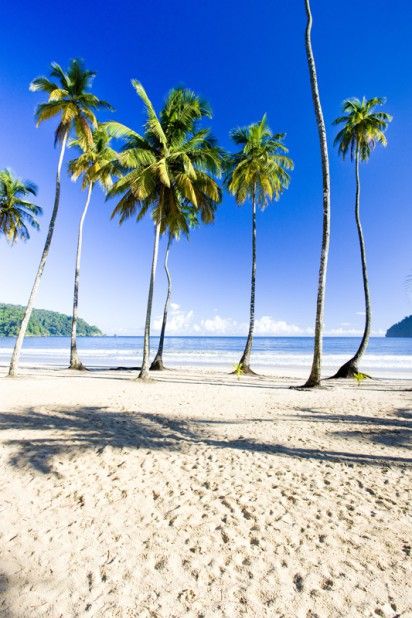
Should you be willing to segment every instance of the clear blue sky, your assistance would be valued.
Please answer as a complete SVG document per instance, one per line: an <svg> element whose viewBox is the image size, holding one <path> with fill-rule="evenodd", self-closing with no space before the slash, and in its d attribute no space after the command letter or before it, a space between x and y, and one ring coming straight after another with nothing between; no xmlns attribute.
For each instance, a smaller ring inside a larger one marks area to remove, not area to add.
<svg viewBox="0 0 412 618"><path fill-rule="evenodd" d="M116 110L112 117L138 129L143 119L142 107L130 84L131 77L140 79L158 108L169 88L182 83L208 98L214 110L213 131L224 147L230 147L229 129L258 120L266 111L272 130L287 133L286 141L295 164L291 186L281 199L258 216L257 334L306 334L313 325L321 227L321 184L318 140L311 100L304 45L304 0L181 1L155 0L134 3L122 0L101 2L35 3L24 1L2 3L0 94L0 167L10 166L18 175L35 181L39 187L38 201L44 208L41 233L33 233L31 241L8 248L3 238L0 243L0 301L25 304L42 249L52 205L57 152L53 149L53 122L35 129L32 112L41 97L28 91L30 79L47 72L53 59L66 67L71 57L81 57L97 74L93 87L97 95L110 101ZM362 166L362 214L367 245L376 334L412 311L412 299L405 287L405 279L412 271L411 145L412 141L412 3L408 0L335 0L331 2L312 0L314 18L313 43L330 148L332 184L332 235L326 311L326 332L349 334L362 328L363 306L358 247L353 218L354 176L352 163L340 161L332 147L335 130L330 123L339 114L342 99L352 96L387 96L386 109L395 117L387 133L389 147L377 149L368 164ZM214 225L195 231L189 242L182 240L174 247L170 260L174 285L174 304L170 333L244 333L248 315L250 264L250 208L238 208L226 194ZM96 190L86 224L79 311L86 320L99 325L106 333L141 334L144 320L152 242L151 224L128 222L121 227L109 218L113 205ZM77 226L85 195L66 175L63 181L61 207L52 248L36 306L70 313ZM155 297L154 317L160 316L165 292L165 277L159 269Z"/></svg>

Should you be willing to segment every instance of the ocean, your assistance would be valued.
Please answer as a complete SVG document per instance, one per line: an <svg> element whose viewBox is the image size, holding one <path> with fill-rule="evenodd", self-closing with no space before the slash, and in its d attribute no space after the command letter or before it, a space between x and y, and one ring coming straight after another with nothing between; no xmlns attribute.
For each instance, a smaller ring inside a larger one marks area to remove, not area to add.
<svg viewBox="0 0 412 618"><path fill-rule="evenodd" d="M165 365L171 367L187 367L220 368L231 371L239 360L245 341L244 337L165 337L164 359ZM273 373L284 376L301 376L308 372L311 366L313 341L312 337L255 337L251 364L257 371ZM137 366L141 362L143 337L78 337L78 347L82 362L89 367L100 367ZM361 369L377 377L404 378L412 378L412 338L390 338L376 337L371 338L367 352L361 364ZM70 340L64 337L30 337L25 339L21 361L21 366L68 367ZM349 337L325 337L324 342L324 354L323 371L324 375L330 375L356 351L360 339ZM9 363L15 339L2 337L0 341L0 363L3 367ZM151 337L151 347L153 355L157 348L158 337Z"/></svg>

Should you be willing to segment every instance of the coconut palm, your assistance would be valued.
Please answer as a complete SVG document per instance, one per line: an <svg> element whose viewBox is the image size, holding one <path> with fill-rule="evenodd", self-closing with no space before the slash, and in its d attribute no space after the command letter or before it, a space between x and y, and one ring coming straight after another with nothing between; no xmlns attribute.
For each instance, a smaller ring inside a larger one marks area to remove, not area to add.
<svg viewBox="0 0 412 618"><path fill-rule="evenodd" d="M30 200L31 196L36 196L37 192L37 187L30 181L24 181L14 176L11 170L5 169L0 171L0 233L6 237L7 241L13 244L19 238L27 241L30 237L29 228L39 229L37 217L42 214L42 210L40 206L33 204Z"/></svg>
<svg viewBox="0 0 412 618"><path fill-rule="evenodd" d="M172 233L169 231L164 260L164 268L167 280L167 291L163 314L162 323L159 338L158 348L154 359L151 364L150 370L164 370L163 356L164 342L167 322L168 312L172 291L172 282L168 262L170 250L174 240L177 240L181 237L179 232ZM187 218L189 230L199 225L198 214L194 208L189 206L187 209ZM202 209L202 221L205 223L211 223L214 221L215 207L212 203L210 210ZM189 236L187 232L182 231L187 237Z"/></svg>
<svg viewBox="0 0 412 618"><path fill-rule="evenodd" d="M323 218L322 235L317 297L314 340L314 349L312 365L309 377L304 386L308 388L320 386L321 376L321 366L323 347L324 306L325 302L326 283L330 238L330 182L329 161L326 130L320 98L315 61L311 41L312 15L309 0L304 0L307 19L305 34L305 44L311 88L312 99L315 113L320 145L322 176L323 202Z"/></svg>
<svg viewBox="0 0 412 618"><path fill-rule="evenodd" d="M112 185L112 176L114 169L114 165L117 154L110 146L110 137L105 126L98 125L97 129L92 131L92 145L83 139L72 140L69 145L82 149L80 156L69 163L69 170L74 181L82 175L82 188L87 191L85 203L79 224L75 269L72 320L70 362L69 368L80 370L85 369L79 358L77 348L77 339L76 335L78 315L78 303L83 232L83 228L90 202L93 189L96 183L100 184L103 191L107 192Z"/></svg>
<svg viewBox="0 0 412 618"><path fill-rule="evenodd" d="M166 231L174 232L187 230L188 226L183 205L186 201L201 212L209 210L211 204L221 201L221 192L213 175L220 173L221 153L207 129L198 129L197 121L210 115L210 110L206 103L190 90L179 88L170 92L159 117L142 85L134 79L132 84L145 106L147 117L143 136L118 123L109 123L112 134L127 140L119 158L120 163L126 170L125 175L117 181L109 195L123 194L112 215L119 216L120 223L132 216L136 216L139 222L150 210L154 225L154 241L145 326L142 366L138 378L149 379L150 332L153 293L160 235Z"/></svg>
<svg viewBox="0 0 412 618"><path fill-rule="evenodd" d="M44 121L54 118L58 118L58 124L55 134L55 145L60 142L61 148L57 167L54 204L44 247L34 282L24 314L13 352L9 369L9 375L13 377L17 373L21 349L50 248L60 201L60 182L61 170L69 133L74 129L77 135L82 137L91 144L92 140L91 126L98 126L94 111L101 108L110 108L109 104L99 99L89 91L95 73L86 69L81 60L73 59L66 73L56 62L51 64L52 69L50 75L51 79L43 76L34 79L30 85L30 90L46 93L49 101L38 105L35 115L37 126Z"/></svg>
<svg viewBox="0 0 412 618"><path fill-rule="evenodd" d="M360 182L359 165L361 161L367 161L377 144L387 145L385 133L388 123L393 119L388 113L374 110L377 106L386 103L384 98L375 97L368 100L364 98L360 100L355 98L345 100L343 104L344 115L334 121L335 125L344 124L343 128L337 134L334 142L338 147L339 154L344 158L349 152L351 160L355 162L355 218L359 241L365 305L365 323L363 335L359 346L354 356L340 368L334 377L339 378L347 378L359 374L358 365L367 347L371 328L371 307L364 236L360 216Z"/></svg>
<svg viewBox="0 0 412 618"><path fill-rule="evenodd" d="M254 374L249 365L253 341L255 306L256 258L256 210L258 206L263 210L274 197L277 201L281 194L289 185L290 177L286 170L293 170L293 161L285 154L288 150L282 142L285 134L273 134L267 124L266 115L260 121L244 128L237 128L231 132L231 136L236 145L241 147L240 151L228 157L225 183L228 189L235 197L237 204L244 204L246 200L250 200L251 204L252 224L252 260L249 329L245 347L238 366L238 371L242 373Z"/></svg>
<svg viewBox="0 0 412 618"><path fill-rule="evenodd" d="M164 263L164 268L167 279L167 291L163 314L162 323L159 338L158 348L155 356L150 366L150 370L164 370L163 356L164 340L166 330L168 311L170 303L172 290L172 283L170 271L168 266L168 262L171 245L174 238L173 234L169 231L165 254Z"/></svg>

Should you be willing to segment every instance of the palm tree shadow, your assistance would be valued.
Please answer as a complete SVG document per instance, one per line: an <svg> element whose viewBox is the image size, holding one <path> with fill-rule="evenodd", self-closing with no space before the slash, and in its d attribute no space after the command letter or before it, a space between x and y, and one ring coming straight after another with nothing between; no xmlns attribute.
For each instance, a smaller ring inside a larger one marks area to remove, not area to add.
<svg viewBox="0 0 412 618"><path fill-rule="evenodd" d="M160 449L179 450L184 442L195 437L186 426L184 422L176 421L167 428L156 421L156 416L142 413L116 412L101 408L86 407L88 408L59 409L39 411L31 408L20 413L0 413L0 431L8 429L40 431L51 433L47 437L27 438L8 440L7 444L17 447L17 451L10 460L11 465L21 468L29 465L41 473L53 473L52 460L60 454L81 453L87 450L94 450L100 453L108 446L117 449Z"/></svg>
<svg viewBox="0 0 412 618"><path fill-rule="evenodd" d="M0 571L0 615L8 618L12 618L13 614L8 604L7 599L7 592L10 584L9 578L4 571Z"/></svg>
<svg viewBox="0 0 412 618"><path fill-rule="evenodd" d="M333 436L357 439L362 441L366 440L378 445L410 449L412 442L412 411L404 408L399 408L391 416L381 417L358 415L332 414L324 413L315 409L301 409L304 414L304 419L313 422L359 425L363 426L362 430L354 430L333 432ZM302 419L302 415L296 415L294 419Z"/></svg>
<svg viewBox="0 0 412 618"><path fill-rule="evenodd" d="M138 449L180 451L193 445L223 449L263 453L284 457L338 463L388 466L412 464L412 459L404 457L353 452L336 451L305 447L299 448L287 445L262 442L249 438L228 439L217 437L213 430L214 420L191 418L184 420L158 414L139 412L120 412L98 407L66 408L47 410L25 409L20 412L0 413L0 430L46 432L46 436L39 437L25 436L4 441L16 449L8 463L17 468L22 469L28 466L43 474L59 474L53 467L53 460L60 456L74 456L90 450L101 454L105 448L133 450ZM404 446L410 432L409 417L399 419L404 424L391 429L385 442L381 432L380 443L392 446ZM343 422L340 414L324 417L324 422ZM365 432L346 432L352 437L365 437ZM317 413L316 421L322 420ZM375 436L374 440L378 443L379 437ZM410 411L398 411L404 414Z"/></svg>

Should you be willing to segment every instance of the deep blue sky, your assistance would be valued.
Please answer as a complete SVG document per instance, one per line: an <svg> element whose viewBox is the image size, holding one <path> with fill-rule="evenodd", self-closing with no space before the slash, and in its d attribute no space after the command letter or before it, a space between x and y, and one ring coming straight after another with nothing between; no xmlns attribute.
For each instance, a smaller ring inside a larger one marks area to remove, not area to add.
<svg viewBox="0 0 412 618"><path fill-rule="evenodd" d="M141 80L158 109L169 88L182 83L208 98L214 110L212 129L223 146L230 147L229 129L258 120L266 111L272 130L287 133L286 141L296 165L290 189L258 217L257 313L259 334L307 333L313 324L321 229L321 186L319 148L311 100L304 45L304 0L181 1L109 2L34 3L26 1L2 3L3 26L0 41L0 167L10 166L18 175L35 181L39 187L38 201L44 208L41 234L33 233L31 241L8 248L3 238L0 242L1 302L25 303L41 251L52 206L57 153L53 148L53 122L34 127L33 112L42 97L27 90L31 78L47 72L53 59L66 67L71 57L82 57L97 74L93 90L117 109L112 117L139 130L143 117L142 107L130 84L131 77ZM312 0L314 49L330 147L332 186L332 235L326 311L327 333L350 332L361 329L363 304L357 241L353 218L354 176L352 163L340 161L332 147L335 130L330 123L339 114L342 99L352 96L387 96L386 108L395 118L388 131L388 148L376 150L368 164L362 166L362 214L367 244L376 334L411 311L412 303L404 282L412 270L411 146L412 140L412 3L408 0L335 0L331 2ZM170 260L174 283L174 306L170 333L243 333L248 316L250 264L250 208L238 208L226 194L214 225L194 231L190 241L182 240L174 247ZM113 206L96 189L86 224L79 313L107 333L140 334L143 326L152 244L151 222L118 224L108 218ZM63 180L61 210L37 306L70 313L77 226L85 195L66 175ZM154 316L161 314L165 280L160 269L156 287Z"/></svg>

